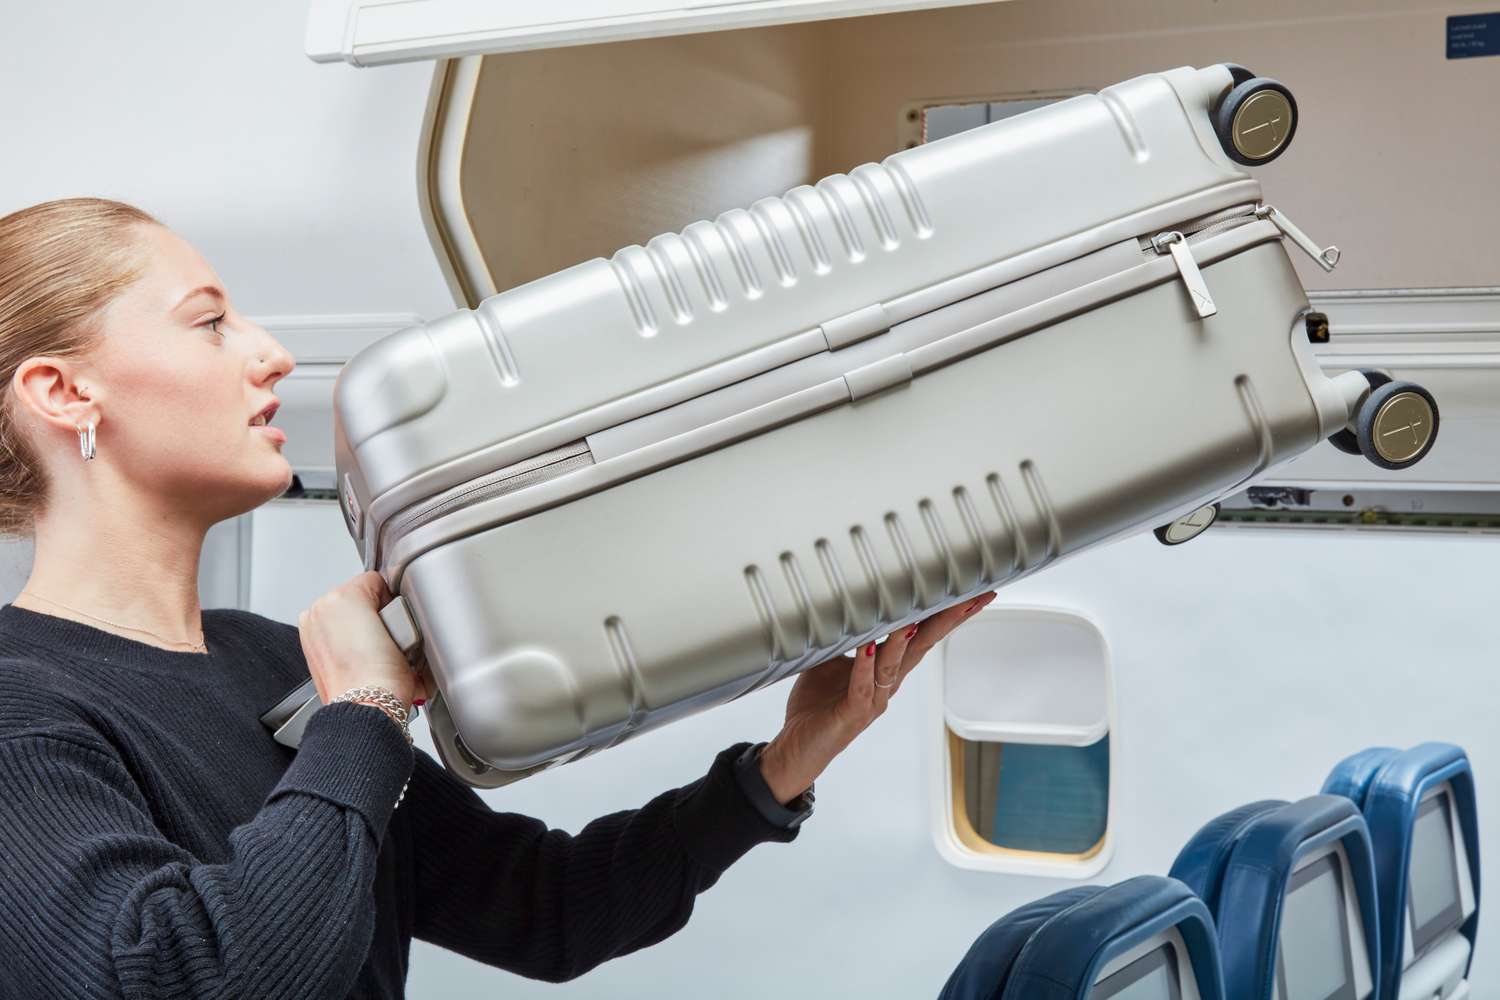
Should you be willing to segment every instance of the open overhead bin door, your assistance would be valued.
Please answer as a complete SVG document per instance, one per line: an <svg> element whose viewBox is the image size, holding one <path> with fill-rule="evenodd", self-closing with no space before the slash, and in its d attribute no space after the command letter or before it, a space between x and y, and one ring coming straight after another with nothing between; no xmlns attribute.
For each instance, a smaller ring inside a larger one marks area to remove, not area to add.
<svg viewBox="0 0 1500 1000"><path fill-rule="evenodd" d="M978 0L759 0L738 3L656 0L314 0L307 23L306 51L316 61L346 61L360 66L437 59L417 168L424 221L456 302L473 307L486 296L767 195L776 195L831 171L813 151L825 109L832 41L817 30L836 18L842 23L971 6Z"/></svg>
<svg viewBox="0 0 1500 1000"><path fill-rule="evenodd" d="M319 62L345 61L362 66L398 62L557 47L753 27L986 2L974 0L700 0L506 0L313 0L306 40L307 55Z"/></svg>

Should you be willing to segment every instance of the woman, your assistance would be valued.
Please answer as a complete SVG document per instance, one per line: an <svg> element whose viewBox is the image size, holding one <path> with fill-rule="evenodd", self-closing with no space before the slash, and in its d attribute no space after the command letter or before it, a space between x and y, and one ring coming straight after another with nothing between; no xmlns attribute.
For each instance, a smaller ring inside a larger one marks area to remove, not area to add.
<svg viewBox="0 0 1500 1000"><path fill-rule="evenodd" d="M783 729L767 744L724 749L701 779L568 835L527 817L497 812L408 743L403 713L426 694L377 618L388 595L378 574L363 573L315 602L293 627L238 610L198 608L197 566L207 528L280 495L291 480L281 432L261 418L274 412L274 386L295 364L281 344L233 308L214 272L189 245L144 212L114 201L71 199L36 205L0 220L0 532L35 537L35 561L24 590L0 611L0 974L5 997L400 997L413 936L527 976L559 981L664 938L685 924L697 895L757 842L793 840L814 778L877 717L927 650L994 595L988 594L801 674L790 693ZM323 699L295 753L275 743L257 717L310 672Z"/></svg>

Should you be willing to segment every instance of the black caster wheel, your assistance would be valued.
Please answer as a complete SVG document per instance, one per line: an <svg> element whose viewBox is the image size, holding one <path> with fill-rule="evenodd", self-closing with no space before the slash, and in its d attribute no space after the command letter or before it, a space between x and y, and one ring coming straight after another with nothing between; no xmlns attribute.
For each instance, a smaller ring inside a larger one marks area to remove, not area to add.
<svg viewBox="0 0 1500 1000"><path fill-rule="evenodd" d="M1345 428L1328 437L1329 443L1339 450L1349 455L1360 456L1364 454L1359 443L1358 437L1355 431ZM1361 373L1365 376L1370 385L1372 392L1393 381L1390 376L1377 370L1361 369Z"/></svg>
<svg viewBox="0 0 1500 1000"><path fill-rule="evenodd" d="M1291 93L1283 84L1269 78L1254 77L1235 84L1214 111L1214 125L1224 151L1235 162L1248 166L1258 166L1274 160L1288 147L1295 133L1297 124L1297 105ZM1231 73L1244 68L1231 65Z"/></svg>
<svg viewBox="0 0 1500 1000"><path fill-rule="evenodd" d="M1154 534L1162 544L1170 546L1182 544L1199 536L1216 522L1220 511L1220 504L1216 502L1204 506L1182 517L1167 525L1154 529Z"/></svg>
<svg viewBox="0 0 1500 1000"><path fill-rule="evenodd" d="M1232 86L1237 86L1256 77L1256 73L1237 63L1224 62L1220 64L1230 71L1232 79Z"/></svg>
<svg viewBox="0 0 1500 1000"><path fill-rule="evenodd" d="M1360 452L1372 463L1382 468L1396 470L1410 467L1426 456L1435 442L1440 424L1439 410L1434 397L1425 389L1411 382L1389 381L1373 390L1360 409L1356 422L1356 430Z"/></svg>

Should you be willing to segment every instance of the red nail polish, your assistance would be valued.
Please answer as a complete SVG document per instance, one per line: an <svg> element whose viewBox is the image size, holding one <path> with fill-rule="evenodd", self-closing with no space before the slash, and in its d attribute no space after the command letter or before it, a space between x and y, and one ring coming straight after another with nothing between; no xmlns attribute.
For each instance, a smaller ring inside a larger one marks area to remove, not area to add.
<svg viewBox="0 0 1500 1000"><path fill-rule="evenodd" d="M412 703L415 706L420 707L425 705L425 699L414 699Z"/></svg>
<svg viewBox="0 0 1500 1000"><path fill-rule="evenodd" d="M904 634L904 638L909 640L911 638L916 634L919 628L917 625L912 625Z"/></svg>
<svg viewBox="0 0 1500 1000"><path fill-rule="evenodd" d="M876 650L876 642L870 642L865 649L865 655L874 657Z"/></svg>

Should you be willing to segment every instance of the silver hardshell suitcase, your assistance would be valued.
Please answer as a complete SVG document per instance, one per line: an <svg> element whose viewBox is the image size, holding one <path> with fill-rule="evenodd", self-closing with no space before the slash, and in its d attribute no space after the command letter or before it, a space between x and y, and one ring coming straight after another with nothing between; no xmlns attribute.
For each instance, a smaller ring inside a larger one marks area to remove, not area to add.
<svg viewBox="0 0 1500 1000"><path fill-rule="evenodd" d="M349 361L334 388L340 504L365 561L400 596L381 613L397 642L428 665L441 692L428 709L444 764L473 785L494 786L754 690L1092 544L1182 518L1331 435L1393 467L1422 457L1435 432L1436 410L1423 390L1354 373L1328 379L1309 353L1309 304L1282 242L1289 237L1328 268L1336 261L1272 209L1243 167L1279 155L1294 129L1295 104L1285 88L1233 65L1157 73L907 151L526 284L378 342ZM1381 444L1375 429L1405 421L1419 445ZM1163 537L1174 542L1208 519L1205 515ZM285 724L297 697L266 720Z"/></svg>

